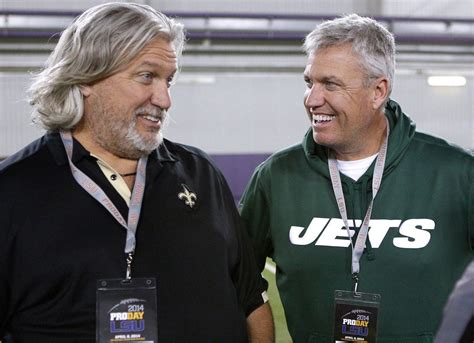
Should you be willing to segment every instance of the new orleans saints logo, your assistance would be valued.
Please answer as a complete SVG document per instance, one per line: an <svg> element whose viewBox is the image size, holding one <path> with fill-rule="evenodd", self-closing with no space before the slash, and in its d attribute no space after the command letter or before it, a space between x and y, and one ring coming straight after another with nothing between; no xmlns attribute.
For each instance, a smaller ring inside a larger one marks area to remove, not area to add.
<svg viewBox="0 0 474 343"><path fill-rule="evenodd" d="M183 192L179 193L178 196L179 200L180 199L185 201L183 202L191 208L196 204L197 198L196 194L192 192L190 192L186 185L182 184L183 190Z"/></svg>

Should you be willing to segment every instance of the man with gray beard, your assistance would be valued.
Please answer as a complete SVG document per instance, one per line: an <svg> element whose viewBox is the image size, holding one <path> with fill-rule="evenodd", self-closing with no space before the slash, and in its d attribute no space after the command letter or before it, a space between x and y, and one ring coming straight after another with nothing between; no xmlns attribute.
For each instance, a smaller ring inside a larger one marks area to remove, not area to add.
<svg viewBox="0 0 474 343"><path fill-rule="evenodd" d="M148 6L129 3L109 3L88 9L64 31L44 70L38 74L30 90L30 102L34 108L33 120L48 131L45 135L0 164L0 340L7 342L206 342L273 342L273 324L265 293L266 284L257 270L253 254L226 182L206 154L196 148L170 142L162 137L162 130L171 104L170 91L184 43L183 26Z"/></svg>

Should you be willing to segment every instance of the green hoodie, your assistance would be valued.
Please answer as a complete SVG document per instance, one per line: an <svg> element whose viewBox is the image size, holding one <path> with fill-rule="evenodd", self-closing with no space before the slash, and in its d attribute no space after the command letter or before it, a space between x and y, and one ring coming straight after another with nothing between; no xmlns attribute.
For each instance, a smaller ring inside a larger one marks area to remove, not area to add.
<svg viewBox="0 0 474 343"><path fill-rule="evenodd" d="M474 159L471 153L449 144L443 140L415 131L415 125L395 101L390 101L385 111L390 123L388 151L381 187L374 202L367 245L360 262L359 292L380 293L382 298L379 312L378 343L416 343L431 342L441 318L443 307L454 284L474 255ZM290 147L273 155L256 169L241 202L241 214L246 222L255 250L259 267L263 269L266 257L271 257L277 264L276 280L285 311L290 333L295 343L333 343L334 290L352 290L351 267L351 248L336 202L330 179L327 161L327 149L315 143L310 129L301 144ZM371 185L375 161L357 182L341 174L350 225L355 224L356 233L371 198Z"/></svg>

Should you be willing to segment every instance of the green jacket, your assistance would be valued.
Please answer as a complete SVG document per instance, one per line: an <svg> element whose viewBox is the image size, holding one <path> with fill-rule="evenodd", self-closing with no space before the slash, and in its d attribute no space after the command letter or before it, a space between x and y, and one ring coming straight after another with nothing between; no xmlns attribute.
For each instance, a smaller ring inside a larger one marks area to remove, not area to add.
<svg viewBox="0 0 474 343"><path fill-rule="evenodd" d="M474 255L474 159L472 154L441 139L414 131L416 126L394 101L390 101L386 110L391 129L389 138L388 151L382 183L374 203L367 246L360 262L360 274L359 291L382 294L378 330L378 343L416 343L431 342L441 319L443 307L455 282ZM241 214L247 224L259 265L263 269L266 257L271 257L277 264L276 281L285 310L290 333L295 343L312 342L333 343L334 290L352 290L351 269L351 248L336 202L329 175L326 148L314 143L310 129L301 144L290 147L273 155L256 169L241 202ZM354 218L357 231L371 198L373 164L357 182L341 174L350 226Z"/></svg>

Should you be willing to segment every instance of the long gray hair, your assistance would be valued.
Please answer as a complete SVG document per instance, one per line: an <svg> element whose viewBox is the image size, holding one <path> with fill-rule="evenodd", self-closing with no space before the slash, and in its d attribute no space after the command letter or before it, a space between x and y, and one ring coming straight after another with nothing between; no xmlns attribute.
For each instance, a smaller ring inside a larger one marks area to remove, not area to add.
<svg viewBox="0 0 474 343"><path fill-rule="evenodd" d="M320 50L333 46L347 44L351 44L353 52L359 56L359 60L361 67L367 72L367 77L364 83L368 85L371 79L385 76L388 80L388 90L387 101L393 87L393 81L395 66L395 44L393 35L383 26L373 19L366 17L362 17L356 14L352 14L332 20L323 22L307 35L304 42L303 48L308 56L316 53Z"/></svg>
<svg viewBox="0 0 474 343"><path fill-rule="evenodd" d="M114 2L100 5L90 8L81 15L62 33L58 43L46 62L46 66L34 79L28 93L30 103L33 107L32 120L47 130L71 129L82 119L84 108L83 97L80 89L81 85L89 84L107 77L118 71L136 57L145 46L155 38L159 37L171 42L179 59L183 50L185 38L183 25L146 5Z"/></svg>

